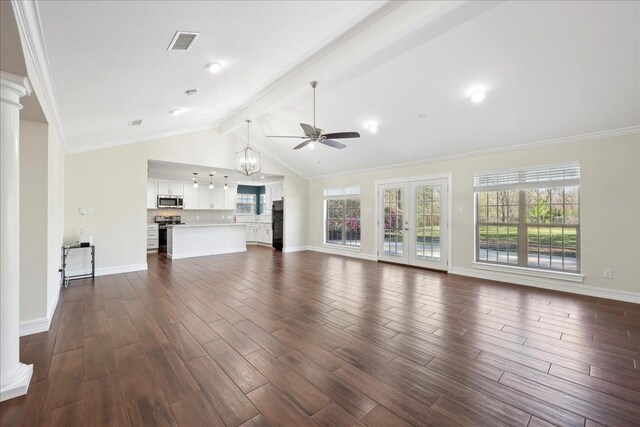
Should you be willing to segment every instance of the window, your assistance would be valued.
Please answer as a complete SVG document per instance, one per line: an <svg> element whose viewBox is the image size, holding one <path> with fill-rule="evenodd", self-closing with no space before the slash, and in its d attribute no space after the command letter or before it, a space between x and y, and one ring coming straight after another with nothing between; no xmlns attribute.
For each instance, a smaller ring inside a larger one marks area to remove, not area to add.
<svg viewBox="0 0 640 427"><path fill-rule="evenodd" d="M580 170L578 165L566 165L538 169L475 174L476 227L476 262L492 263L539 269L576 273L580 273L579 240L580 231L579 214L579 192Z"/></svg>
<svg viewBox="0 0 640 427"><path fill-rule="evenodd" d="M341 188L326 189L324 192L325 214L325 243L341 245L352 247L360 247L360 187L347 187Z"/></svg>
<svg viewBox="0 0 640 427"><path fill-rule="evenodd" d="M266 199L266 195L264 194L260 194L259 197L259 210L260 214L265 214L270 213L270 206L269 208L269 212L267 212Z"/></svg>
<svg viewBox="0 0 640 427"><path fill-rule="evenodd" d="M236 213L240 215L246 214L250 215L255 213L256 203L256 194L237 194L237 202Z"/></svg>

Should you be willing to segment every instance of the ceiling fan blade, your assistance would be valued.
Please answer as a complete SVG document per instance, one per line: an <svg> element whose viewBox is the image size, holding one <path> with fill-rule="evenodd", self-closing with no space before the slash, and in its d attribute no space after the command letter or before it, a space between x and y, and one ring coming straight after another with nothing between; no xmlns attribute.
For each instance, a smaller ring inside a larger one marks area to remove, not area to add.
<svg viewBox="0 0 640 427"><path fill-rule="evenodd" d="M318 135L314 127L310 125L302 123L300 123L300 125L307 136L313 138L317 137Z"/></svg>
<svg viewBox="0 0 640 427"><path fill-rule="evenodd" d="M340 149L342 149L346 147L346 145L337 141L332 140L328 139L322 139L324 140L319 140L319 143L335 148Z"/></svg>
<svg viewBox="0 0 640 427"><path fill-rule="evenodd" d="M304 147L310 143L313 142L309 139L305 141L304 141L295 147L294 146L294 150L300 149Z"/></svg>
<svg viewBox="0 0 640 427"><path fill-rule="evenodd" d="M268 135L265 137L280 138L295 138L304 139L308 137L304 136L278 136Z"/></svg>
<svg viewBox="0 0 640 427"><path fill-rule="evenodd" d="M322 135L328 139L333 139L354 138L359 138L360 136L361 135L357 132L340 132L336 133L330 133Z"/></svg>

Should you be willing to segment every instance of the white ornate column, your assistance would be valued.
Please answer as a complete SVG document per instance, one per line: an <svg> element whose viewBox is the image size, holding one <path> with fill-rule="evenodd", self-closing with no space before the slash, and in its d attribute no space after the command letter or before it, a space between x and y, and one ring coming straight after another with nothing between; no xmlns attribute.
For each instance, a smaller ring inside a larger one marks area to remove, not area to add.
<svg viewBox="0 0 640 427"><path fill-rule="evenodd" d="M19 271L20 216L19 205L20 198L19 189L19 140L20 98L31 93L31 88L26 77L19 76L0 71L0 401L4 401L27 393L34 366L19 363Z"/></svg>

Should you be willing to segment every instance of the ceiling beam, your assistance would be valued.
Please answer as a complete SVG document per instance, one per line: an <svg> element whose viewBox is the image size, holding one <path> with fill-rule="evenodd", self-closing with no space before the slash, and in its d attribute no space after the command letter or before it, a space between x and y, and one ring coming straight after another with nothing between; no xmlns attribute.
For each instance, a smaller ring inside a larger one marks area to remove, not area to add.
<svg viewBox="0 0 640 427"><path fill-rule="evenodd" d="M437 37L494 7L503 1L438 1L426 2L403 1L401 2L390 2L377 10L341 36L267 87L243 108L235 112L221 122L220 131L224 134L232 131L243 124L246 118L258 118L267 112L280 101L308 89L308 83L313 80L323 81L323 87L331 87L351 79L427 41Z"/></svg>

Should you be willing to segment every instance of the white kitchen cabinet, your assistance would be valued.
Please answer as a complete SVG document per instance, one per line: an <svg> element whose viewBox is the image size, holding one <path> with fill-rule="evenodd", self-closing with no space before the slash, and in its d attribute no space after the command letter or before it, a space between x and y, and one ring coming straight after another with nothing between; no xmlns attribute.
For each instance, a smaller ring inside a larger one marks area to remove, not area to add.
<svg viewBox="0 0 640 427"><path fill-rule="evenodd" d="M257 242L270 245L272 244L272 235L271 224L258 224L257 229L256 238Z"/></svg>
<svg viewBox="0 0 640 427"><path fill-rule="evenodd" d="M153 181L149 180L147 184L147 209L156 209L157 207L157 181Z"/></svg>
<svg viewBox="0 0 640 427"><path fill-rule="evenodd" d="M183 186L183 199L184 209L200 209L200 192L198 188L193 188L193 184L192 186L187 184Z"/></svg>
<svg viewBox="0 0 640 427"><path fill-rule="evenodd" d="M216 185L213 190L209 190L208 185L206 187L204 186L200 189L199 196L199 202L200 209L223 209L223 191L222 186Z"/></svg>
<svg viewBox="0 0 640 427"><path fill-rule="evenodd" d="M231 186L230 184L228 190L224 190L224 199L223 208L225 209L236 210L237 200L237 186Z"/></svg>
<svg viewBox="0 0 640 427"><path fill-rule="evenodd" d="M159 181L157 187L157 195L184 195L184 184L177 182Z"/></svg>
<svg viewBox="0 0 640 427"><path fill-rule="evenodd" d="M246 227L246 238L247 242L256 242L257 240L257 225L255 224L247 224Z"/></svg>
<svg viewBox="0 0 640 427"><path fill-rule="evenodd" d="M154 251L158 249L159 245L159 235L158 224L147 224L147 251Z"/></svg>
<svg viewBox="0 0 640 427"><path fill-rule="evenodd" d="M281 184L277 185L271 186L271 196L272 196L271 200L274 201L278 200L282 200L283 194L283 186L284 185Z"/></svg>
<svg viewBox="0 0 640 427"><path fill-rule="evenodd" d="M268 185L265 188L265 195L266 213L270 214L272 209L272 202L278 200L282 200L283 194L283 183L278 183L280 184Z"/></svg>

